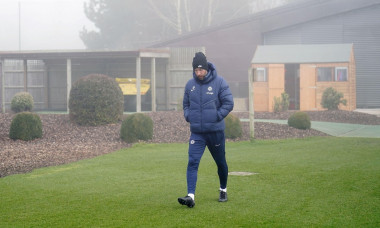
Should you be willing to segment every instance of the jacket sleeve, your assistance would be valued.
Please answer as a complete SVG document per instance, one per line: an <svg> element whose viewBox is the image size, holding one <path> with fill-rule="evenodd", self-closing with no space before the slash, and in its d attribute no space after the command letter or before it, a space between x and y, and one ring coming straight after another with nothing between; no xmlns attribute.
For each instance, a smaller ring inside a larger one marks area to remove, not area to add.
<svg viewBox="0 0 380 228"><path fill-rule="evenodd" d="M183 98L183 105L184 117L187 122L189 122L188 116L189 112L189 108L190 104L189 95L188 86L186 85Z"/></svg>
<svg viewBox="0 0 380 228"><path fill-rule="evenodd" d="M231 92L227 83L223 78L222 80L220 90L218 94L218 97L221 105L219 109L218 110L218 119L221 120L225 118L233 109L234 105L233 97Z"/></svg>

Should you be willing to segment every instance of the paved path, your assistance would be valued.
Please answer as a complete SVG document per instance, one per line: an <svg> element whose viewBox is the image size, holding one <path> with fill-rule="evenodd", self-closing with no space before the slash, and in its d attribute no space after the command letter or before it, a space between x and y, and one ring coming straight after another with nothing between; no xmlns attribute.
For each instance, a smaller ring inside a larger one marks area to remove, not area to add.
<svg viewBox="0 0 380 228"><path fill-rule="evenodd" d="M311 121L311 128L328 134L333 136L344 137L361 137L376 138L380 138L380 125L367 125L355 124L337 123L327 122ZM255 121L260 122L268 122L282 124L287 124L287 120L271 120L259 119L255 119ZM241 121L249 121L247 118Z"/></svg>
<svg viewBox="0 0 380 228"><path fill-rule="evenodd" d="M354 111L359 112L370 114L375 115L379 117L380 117L380 109L357 109Z"/></svg>

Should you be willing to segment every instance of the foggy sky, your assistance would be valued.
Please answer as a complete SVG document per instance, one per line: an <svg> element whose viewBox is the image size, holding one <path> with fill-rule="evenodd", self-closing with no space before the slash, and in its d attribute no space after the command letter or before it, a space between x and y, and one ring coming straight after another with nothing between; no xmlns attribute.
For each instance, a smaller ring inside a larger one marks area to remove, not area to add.
<svg viewBox="0 0 380 228"><path fill-rule="evenodd" d="M22 50L51 50L74 49L84 49L85 47L79 36L79 31L85 26L89 29L94 29L93 25L85 16L83 7L83 3L89 0L0 0L0 19L1 23L0 30L0 51L18 51L20 46ZM20 2L21 27L21 45L19 43L19 4Z"/></svg>

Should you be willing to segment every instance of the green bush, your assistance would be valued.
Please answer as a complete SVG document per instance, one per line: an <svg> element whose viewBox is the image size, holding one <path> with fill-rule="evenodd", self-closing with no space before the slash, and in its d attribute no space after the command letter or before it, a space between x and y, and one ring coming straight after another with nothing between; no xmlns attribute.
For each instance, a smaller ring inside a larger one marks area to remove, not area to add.
<svg viewBox="0 0 380 228"><path fill-rule="evenodd" d="M144 140L144 141L152 139L153 135L153 120L148 116L144 114L140 113L135 113L137 114L132 114L127 116L125 120L124 119L121 126L120 135L121 139L126 142L131 143L135 142L139 140Z"/></svg>
<svg viewBox="0 0 380 228"><path fill-rule="evenodd" d="M275 96L274 99L274 104L273 111L276 113L281 112L281 98Z"/></svg>
<svg viewBox="0 0 380 228"><path fill-rule="evenodd" d="M347 102L346 99L342 99L343 97L343 93L336 91L334 88L330 87L323 92L321 104L323 108L327 108L329 110L338 110L340 104L346 105Z"/></svg>
<svg viewBox="0 0 380 228"><path fill-rule="evenodd" d="M69 107L69 114L72 121L80 125L84 125L93 126L114 123L120 120L123 114L124 98L121 89L115 80L105 75L96 74L92 74L81 78L74 83L70 92Z"/></svg>
<svg viewBox="0 0 380 228"><path fill-rule="evenodd" d="M242 136L242 128L241 123L239 118L234 115L230 113L225 119L225 126L226 124L225 132L225 137L230 139L234 139Z"/></svg>
<svg viewBox="0 0 380 228"><path fill-rule="evenodd" d="M183 109L183 95L181 98L180 96L177 100L177 111L182 111Z"/></svg>
<svg viewBox="0 0 380 228"><path fill-rule="evenodd" d="M279 112L287 111L289 107L289 95L285 92L284 91L281 95L281 98L275 96L274 99L274 104L273 108L274 112L278 113Z"/></svg>
<svg viewBox="0 0 380 228"><path fill-rule="evenodd" d="M284 91L281 95L281 108L283 112L288 111L289 107L289 95L285 92Z"/></svg>
<svg viewBox="0 0 380 228"><path fill-rule="evenodd" d="M16 139L20 139L26 141L32 140L36 138L41 138L42 136L42 124L39 116L36 114L28 112L22 112L15 115L11 123L9 135L10 138L16 140Z"/></svg>
<svg viewBox="0 0 380 228"><path fill-rule="evenodd" d="M27 92L20 92L16 94L15 94L12 99L11 102L11 110L15 112L16 113L27 111L32 111L32 110L34 106L34 102L33 98L31 94Z"/></svg>
<svg viewBox="0 0 380 228"><path fill-rule="evenodd" d="M291 115L288 120L288 124L291 128L292 127L299 129L310 129L311 125L311 122L309 117L307 113L299 111Z"/></svg>

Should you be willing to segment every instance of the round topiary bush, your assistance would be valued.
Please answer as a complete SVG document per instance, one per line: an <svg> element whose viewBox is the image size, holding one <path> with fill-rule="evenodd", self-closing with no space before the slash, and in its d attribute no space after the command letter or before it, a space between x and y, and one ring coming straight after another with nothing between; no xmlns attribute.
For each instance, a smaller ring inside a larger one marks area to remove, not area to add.
<svg viewBox="0 0 380 228"><path fill-rule="evenodd" d="M115 80L105 75L96 74L92 74L81 78L74 83L70 92L69 105L69 116L72 121L80 125L94 126L112 123L115 123L120 120L123 114L124 98L121 89Z"/></svg>
<svg viewBox="0 0 380 228"><path fill-rule="evenodd" d="M16 113L27 111L31 111L32 110L34 106L34 102L33 98L31 94L27 92L20 92L16 94L15 94L12 99L11 102L11 110Z"/></svg>
<svg viewBox="0 0 380 228"><path fill-rule="evenodd" d="M14 140L19 139L26 141L32 140L36 138L41 138L42 136L42 124L39 116L36 114L28 112L23 112L16 114L12 120L10 128L9 137Z"/></svg>
<svg viewBox="0 0 380 228"><path fill-rule="evenodd" d="M288 125L291 127L293 127L299 129L310 129L311 125L311 122L309 117L307 113L299 111L300 112L296 112L289 117L288 121Z"/></svg>
<svg viewBox="0 0 380 228"><path fill-rule="evenodd" d="M234 115L230 113L225 119L225 126L226 124L225 133L225 137L230 139L234 139L242 136L242 128L240 119Z"/></svg>
<svg viewBox="0 0 380 228"><path fill-rule="evenodd" d="M137 114L132 114L127 116L125 120L123 120L121 127L120 135L121 139L129 143L131 143L135 142L139 140L144 140L144 141L152 139L153 135L153 120L148 116L144 114L140 113L135 113Z"/></svg>

